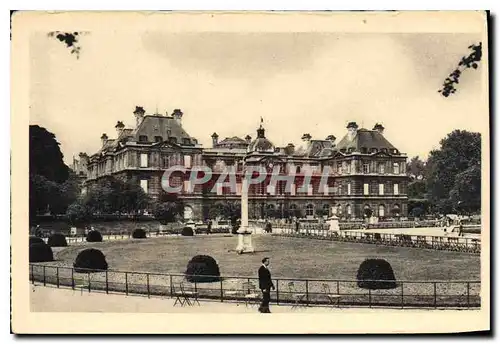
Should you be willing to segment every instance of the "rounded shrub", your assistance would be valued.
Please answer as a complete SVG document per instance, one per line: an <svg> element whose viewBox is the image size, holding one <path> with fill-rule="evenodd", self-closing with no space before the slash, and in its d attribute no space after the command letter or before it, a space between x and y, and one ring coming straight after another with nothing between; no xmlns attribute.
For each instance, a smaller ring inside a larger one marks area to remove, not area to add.
<svg viewBox="0 0 500 344"><path fill-rule="evenodd" d="M138 239L143 239L147 237L146 235L146 231L145 230L141 228L138 228L134 230L132 234L132 237Z"/></svg>
<svg viewBox="0 0 500 344"><path fill-rule="evenodd" d="M44 242L42 243L37 242L39 243L34 243L29 246L29 262L45 262L52 261L54 260L53 255L53 253L51 247Z"/></svg>
<svg viewBox="0 0 500 344"><path fill-rule="evenodd" d="M35 243L45 243L45 242L42 238L34 236L30 236L29 239L29 245L31 245Z"/></svg>
<svg viewBox="0 0 500 344"><path fill-rule="evenodd" d="M102 242L103 240L102 236L100 232L96 230L92 230L88 232L86 240L88 242Z"/></svg>
<svg viewBox="0 0 500 344"><path fill-rule="evenodd" d="M66 238L63 234L59 233L55 233L48 238L48 240L47 244L51 247L64 247L68 246L68 244Z"/></svg>
<svg viewBox="0 0 500 344"><path fill-rule="evenodd" d="M216 261L213 257L205 255L197 255L192 258L188 263L187 268L185 273L186 279L190 282L214 282L220 280L220 272L219 267Z"/></svg>
<svg viewBox="0 0 500 344"><path fill-rule="evenodd" d="M363 261L359 267L357 275L357 283L359 288L368 289L390 289L398 287L395 278L394 272L391 266L386 260L382 259L367 259Z"/></svg>
<svg viewBox="0 0 500 344"><path fill-rule="evenodd" d="M74 262L73 266L76 272L90 272L106 270L108 269L108 265L106 261L105 256L100 250L90 248L82 251L78 254Z"/></svg>
<svg viewBox="0 0 500 344"><path fill-rule="evenodd" d="M190 227L184 227L181 232L181 235L184 236L194 236L194 232L192 228Z"/></svg>

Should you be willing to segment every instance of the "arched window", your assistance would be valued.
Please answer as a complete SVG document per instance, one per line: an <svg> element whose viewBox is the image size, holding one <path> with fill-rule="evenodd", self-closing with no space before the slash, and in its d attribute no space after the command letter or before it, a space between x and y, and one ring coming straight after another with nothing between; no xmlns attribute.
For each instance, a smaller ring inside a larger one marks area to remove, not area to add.
<svg viewBox="0 0 500 344"><path fill-rule="evenodd" d="M385 215L385 205L381 204L380 203L378 211L379 215L379 217L384 217Z"/></svg>
<svg viewBox="0 0 500 344"><path fill-rule="evenodd" d="M392 215L395 216L400 216L400 206L398 204L394 204L392 211Z"/></svg>
<svg viewBox="0 0 500 344"><path fill-rule="evenodd" d="M313 216L314 214L314 208L313 204L308 204L306 207L306 216Z"/></svg>
<svg viewBox="0 0 500 344"><path fill-rule="evenodd" d="M297 209L297 205L295 204L290 204L289 207L290 210L296 210Z"/></svg>
<svg viewBox="0 0 500 344"><path fill-rule="evenodd" d="M352 213L352 211L351 206L352 205L348 204L346 206L346 213L349 217Z"/></svg>
<svg viewBox="0 0 500 344"><path fill-rule="evenodd" d="M330 205L328 204L324 204L323 207L323 215L326 216L330 216Z"/></svg>

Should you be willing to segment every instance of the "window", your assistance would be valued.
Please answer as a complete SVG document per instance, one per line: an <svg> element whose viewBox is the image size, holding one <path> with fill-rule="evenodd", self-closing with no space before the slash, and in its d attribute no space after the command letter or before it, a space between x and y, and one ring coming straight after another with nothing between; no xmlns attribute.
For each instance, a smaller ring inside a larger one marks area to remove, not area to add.
<svg viewBox="0 0 500 344"><path fill-rule="evenodd" d="M329 216L330 214L330 206L329 204L325 204L324 203L323 208L324 215Z"/></svg>
<svg viewBox="0 0 500 344"><path fill-rule="evenodd" d="M296 186L295 184L291 184L290 194L294 196L296 193Z"/></svg>
<svg viewBox="0 0 500 344"><path fill-rule="evenodd" d="M184 158L184 167L189 168L191 168L191 156L187 155L185 155Z"/></svg>
<svg viewBox="0 0 500 344"><path fill-rule="evenodd" d="M221 183L217 183L216 186L216 192L218 196L222 195L223 193L223 189Z"/></svg>
<svg viewBox="0 0 500 344"><path fill-rule="evenodd" d="M347 215L351 215L351 206L349 203L346 207L346 211Z"/></svg>
<svg viewBox="0 0 500 344"><path fill-rule="evenodd" d="M273 195L274 197L275 193L275 186L271 185L268 185L267 188L267 192L269 195Z"/></svg>
<svg viewBox="0 0 500 344"><path fill-rule="evenodd" d="M191 187L191 181L184 181L184 192L186 193L190 193L192 192Z"/></svg>
<svg viewBox="0 0 500 344"><path fill-rule="evenodd" d="M351 164L347 163L346 169L346 173L349 174L351 173Z"/></svg>
<svg viewBox="0 0 500 344"><path fill-rule="evenodd" d="M342 173L342 165L343 164L339 163L337 165L337 173L340 174Z"/></svg>
<svg viewBox="0 0 500 344"><path fill-rule="evenodd" d="M400 174L400 168L399 163L394 163L393 166L393 173L396 174Z"/></svg>
<svg viewBox="0 0 500 344"><path fill-rule="evenodd" d="M313 216L314 214L314 206L312 204L308 204L306 207L306 216Z"/></svg>
<svg viewBox="0 0 500 344"><path fill-rule="evenodd" d="M163 140L162 136L155 136L154 138L156 143L161 142L163 142Z"/></svg>
<svg viewBox="0 0 500 344"><path fill-rule="evenodd" d="M394 195L399 195L399 184L394 184Z"/></svg>
<svg viewBox="0 0 500 344"><path fill-rule="evenodd" d="M140 185L143 190L147 195L148 192L148 180L140 180Z"/></svg>
<svg viewBox="0 0 500 344"><path fill-rule="evenodd" d="M385 215L385 206L381 204L380 206L379 204L379 217L384 217Z"/></svg>
<svg viewBox="0 0 500 344"><path fill-rule="evenodd" d="M324 190L324 194L326 197L329 193L329 188L328 184L324 184L324 188L323 192Z"/></svg>
<svg viewBox="0 0 500 344"><path fill-rule="evenodd" d="M299 173L301 173L301 167L299 166L297 166L296 172Z"/></svg>
<svg viewBox="0 0 500 344"><path fill-rule="evenodd" d="M141 153L140 156L140 167L148 167L148 154L144 153Z"/></svg>
<svg viewBox="0 0 500 344"><path fill-rule="evenodd" d="M297 209L297 205L295 204L290 204L289 209L293 211Z"/></svg>
<svg viewBox="0 0 500 344"><path fill-rule="evenodd" d="M369 169L369 165L368 163L364 163L363 166L363 173L366 174L370 173Z"/></svg>
<svg viewBox="0 0 500 344"><path fill-rule="evenodd" d="M384 184L379 184L379 195L384 195Z"/></svg>
<svg viewBox="0 0 500 344"><path fill-rule="evenodd" d="M367 148L366 147L362 147L361 150L362 153L365 154L367 153Z"/></svg>
<svg viewBox="0 0 500 344"><path fill-rule="evenodd" d="M369 185L370 184L366 183L364 185L364 195L369 195Z"/></svg>
<svg viewBox="0 0 500 344"><path fill-rule="evenodd" d="M351 183L348 183L347 186L347 194L350 195L351 195Z"/></svg>
<svg viewBox="0 0 500 344"><path fill-rule="evenodd" d="M312 196L313 194L313 186L310 184L308 184L308 189L307 194L308 196Z"/></svg>
<svg viewBox="0 0 500 344"><path fill-rule="evenodd" d="M139 138L139 142L148 142L148 137L145 135L140 135Z"/></svg>
<svg viewBox="0 0 500 344"><path fill-rule="evenodd" d="M385 164L383 163L379 163L379 173L384 174L385 172Z"/></svg>
<svg viewBox="0 0 500 344"><path fill-rule="evenodd" d="M338 195L342 195L342 185L340 185L342 184L338 185L337 189L338 191Z"/></svg>
<svg viewBox="0 0 500 344"><path fill-rule="evenodd" d="M183 140L183 144L185 145L189 145L191 144L191 140L188 138L184 138Z"/></svg>
<svg viewBox="0 0 500 344"><path fill-rule="evenodd" d="M177 142L177 138L175 137L169 137L169 141L172 143L176 144Z"/></svg>

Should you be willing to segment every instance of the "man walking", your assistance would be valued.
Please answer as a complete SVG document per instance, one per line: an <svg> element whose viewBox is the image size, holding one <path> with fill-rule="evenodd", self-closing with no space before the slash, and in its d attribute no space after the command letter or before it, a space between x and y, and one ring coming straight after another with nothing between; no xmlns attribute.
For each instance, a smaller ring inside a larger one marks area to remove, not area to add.
<svg viewBox="0 0 500 344"><path fill-rule="evenodd" d="M274 285L271 278L271 274L268 267L270 261L268 257L262 258L262 266L258 269L259 281L259 287L261 290L263 295L263 299L260 307L259 308L259 312L264 313L271 313L269 309L270 295L270 288L275 289Z"/></svg>

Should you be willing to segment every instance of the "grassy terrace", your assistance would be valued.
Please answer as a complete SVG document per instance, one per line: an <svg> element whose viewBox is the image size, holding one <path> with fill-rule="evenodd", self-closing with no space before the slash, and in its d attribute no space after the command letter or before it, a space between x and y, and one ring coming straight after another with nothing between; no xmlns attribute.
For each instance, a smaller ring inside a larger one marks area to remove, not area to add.
<svg viewBox="0 0 500 344"><path fill-rule="evenodd" d="M359 264L366 258L383 258L390 262L398 280L413 281L480 280L480 257L462 253L399 247L393 247L281 237L265 235L256 235L253 242L257 252L252 255L238 255L232 251L236 245L236 237L213 236L171 237L124 240L99 243L86 243L68 247L57 253L55 262L49 264L59 267L59 283L71 285L71 270L62 267L70 267L79 251L88 247L100 248L106 256L110 269L124 271L144 271L156 273L148 277L144 274L125 274L121 272L108 272L108 288L119 291L140 292L146 293L148 281L150 294L169 294L172 282L176 287L182 276L170 278L159 273L182 274L190 258L198 254L207 254L213 256L219 264L222 276L228 276L223 281L194 286L203 296L221 297L220 289L227 290L239 290L243 281L232 277L242 276L255 278L263 256L270 256L273 278L342 280L342 282L327 282L332 292L342 294L341 303L353 304L371 302L377 304L399 304L404 294L404 304L421 305L467 304L479 302L479 283L470 284L468 292L466 283L448 284L405 283L397 289L374 291L368 296L368 291L357 287L354 282ZM295 281L295 292L308 292L309 301L320 301L324 281ZM106 284L106 273L94 273L91 277L92 288L104 289ZM288 281L282 280L279 284L279 299L283 301L292 297L287 285ZM56 283L56 268L46 268L46 281ZM40 280L43 273L41 268L34 268L35 279ZM77 282L82 279L82 275L74 273Z"/></svg>

